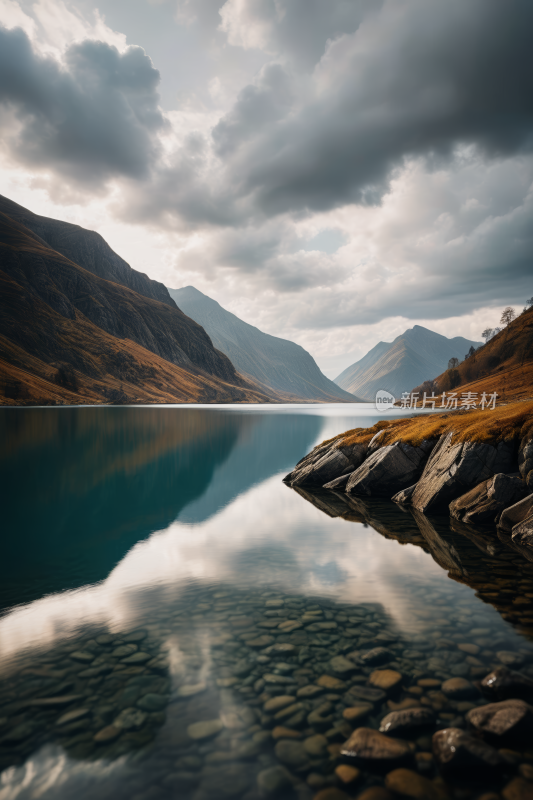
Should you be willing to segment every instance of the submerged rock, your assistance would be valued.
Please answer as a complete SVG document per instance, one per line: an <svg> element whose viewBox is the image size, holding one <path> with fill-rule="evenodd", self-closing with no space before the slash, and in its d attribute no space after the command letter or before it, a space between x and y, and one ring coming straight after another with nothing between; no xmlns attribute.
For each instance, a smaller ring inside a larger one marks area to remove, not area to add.
<svg viewBox="0 0 533 800"><path fill-rule="evenodd" d="M442 435L430 456L420 479L412 495L411 502L414 507L423 512L446 505L464 493L497 473L507 473L512 471L516 457L516 446L514 440L503 441L495 445L478 442L453 442L453 432Z"/></svg>
<svg viewBox="0 0 533 800"><path fill-rule="evenodd" d="M527 492L527 488L520 478L499 473L493 477L479 484L468 492L455 500L450 505L451 516L466 523L473 523L478 524L495 522L503 510L521 500Z"/></svg>
<svg viewBox="0 0 533 800"><path fill-rule="evenodd" d="M439 731L433 735L432 743L434 756L440 766L444 768L465 770L477 768L491 768L504 766L507 762L497 749L466 732L458 728L449 728Z"/></svg>
<svg viewBox="0 0 533 800"><path fill-rule="evenodd" d="M500 699L517 698L533 698L533 680L519 672L511 670L503 665L497 668L487 675L481 682L482 691L487 694L492 695Z"/></svg>
<svg viewBox="0 0 533 800"><path fill-rule="evenodd" d="M518 733L527 734L533 732L533 708L524 701L519 699L511 699L471 709L467 715L467 721L474 727L484 733L499 736Z"/></svg>
<svg viewBox="0 0 533 800"><path fill-rule="evenodd" d="M373 729L361 727L355 730L354 732L341 748L342 755L350 757L376 765L381 764L385 765L391 762L400 762L409 758L412 754L412 750L407 742L387 736Z"/></svg>
<svg viewBox="0 0 533 800"><path fill-rule="evenodd" d="M397 735L401 733L409 732L417 728L430 726L435 723L435 713L432 709L424 708L407 708L403 710L394 711L385 716L381 722L379 730L383 733L393 733Z"/></svg>

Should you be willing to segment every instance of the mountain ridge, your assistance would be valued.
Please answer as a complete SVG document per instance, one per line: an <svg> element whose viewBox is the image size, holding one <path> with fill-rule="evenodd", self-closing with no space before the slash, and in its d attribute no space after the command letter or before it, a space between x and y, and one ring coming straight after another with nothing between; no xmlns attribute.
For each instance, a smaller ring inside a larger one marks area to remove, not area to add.
<svg viewBox="0 0 533 800"><path fill-rule="evenodd" d="M380 342L361 359L348 367L335 378L335 382L344 389L368 400L373 400L376 392L381 389L389 391L397 398L405 391L410 391L413 386L420 384L429 377L444 371L450 358L455 357L462 358L472 345L476 347L482 344L460 337L449 339L418 324L398 336L390 343Z"/></svg>
<svg viewBox="0 0 533 800"><path fill-rule="evenodd" d="M169 294L180 308L205 329L218 349L227 355L238 371L258 381L260 385L310 401L327 402L357 402L358 398L343 390L323 375L313 358L304 348L293 342L267 334L223 308L218 302L191 286L168 290Z"/></svg>

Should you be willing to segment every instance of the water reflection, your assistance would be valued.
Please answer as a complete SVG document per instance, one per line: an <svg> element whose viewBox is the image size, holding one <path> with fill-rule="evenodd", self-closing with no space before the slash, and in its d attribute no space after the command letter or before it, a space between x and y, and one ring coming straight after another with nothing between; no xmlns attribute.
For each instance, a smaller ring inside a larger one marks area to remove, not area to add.
<svg viewBox="0 0 533 800"><path fill-rule="evenodd" d="M360 723L344 711L358 707L365 725L376 730L385 714L397 708L427 707L435 712L435 726L465 726L466 711L485 702L475 685L493 667L507 664L533 675L532 565L497 538L435 517L426 518L384 501L364 502L339 493L295 491L282 484L281 477L316 442L357 424L373 424L374 418L349 418L347 410L240 411L236 410L111 409L27 412L12 427L1 414L6 449L0 476L9 489L10 565L2 565L10 585L3 598L11 607L0 620L2 686L0 692L0 800L108 798L129 800L294 798L310 800L319 788L338 785L339 746ZM429 777L437 775L428 736L413 736L412 768ZM446 696L439 686L449 678L463 678L474 687L467 700ZM350 796L384 779L366 766L353 786L344 787ZM388 669L391 684L380 688L372 684L374 670ZM375 664L360 659L375 646L383 648ZM519 757L530 761L524 742ZM507 773L489 787L505 784Z"/></svg>

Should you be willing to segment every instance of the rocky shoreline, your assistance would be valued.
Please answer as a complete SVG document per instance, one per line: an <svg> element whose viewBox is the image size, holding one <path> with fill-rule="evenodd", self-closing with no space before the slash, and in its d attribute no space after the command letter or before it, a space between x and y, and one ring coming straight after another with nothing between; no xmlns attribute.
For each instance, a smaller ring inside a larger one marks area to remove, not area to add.
<svg viewBox="0 0 533 800"><path fill-rule="evenodd" d="M453 428L455 418L451 414L447 429L439 435L417 441L411 432L411 442L401 437L401 430L395 441L390 442L390 431L396 421L381 426L344 433L314 448L283 480L293 488L322 488L362 498L377 497L387 498L424 514L448 510L452 517L466 524L490 525L510 537L515 544L533 546L533 432L527 423L503 438L496 436L489 442L472 437L465 440ZM428 420L423 416L420 427ZM494 426L493 416L489 423Z"/></svg>

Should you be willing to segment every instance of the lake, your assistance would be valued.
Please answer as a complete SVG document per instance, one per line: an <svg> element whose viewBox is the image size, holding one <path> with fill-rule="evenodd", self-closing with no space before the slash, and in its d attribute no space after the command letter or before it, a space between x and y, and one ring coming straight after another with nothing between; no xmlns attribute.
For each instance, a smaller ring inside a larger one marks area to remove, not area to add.
<svg viewBox="0 0 533 800"><path fill-rule="evenodd" d="M0 568L0 800L19 798L120 800L310 798L327 787L340 787L350 797L384 783L384 773L367 764L337 773L341 745L359 725L375 730L391 709L426 708L435 716L430 726L409 734L409 768L429 780L437 776L431 753L431 733L447 727L465 728L467 712L486 702L478 684L492 669L505 665L533 677L533 560L489 532L451 523L447 516L424 517L382 500L365 501L332 492L294 491L281 480L314 445L352 427L373 425L380 417L371 405L190 407L0 409L3 532ZM485 771L435 784L455 798L473 798L505 784L533 759L533 742L526 737L507 746L509 764L492 775ZM456 679L457 690L443 691L441 684Z"/></svg>

